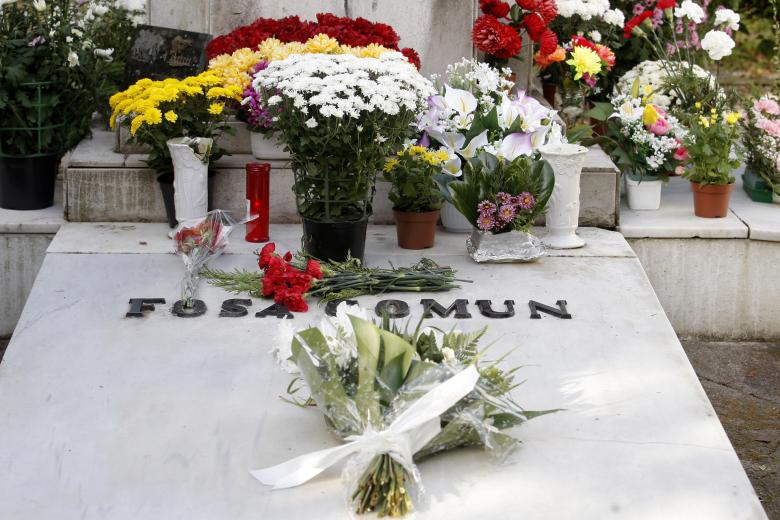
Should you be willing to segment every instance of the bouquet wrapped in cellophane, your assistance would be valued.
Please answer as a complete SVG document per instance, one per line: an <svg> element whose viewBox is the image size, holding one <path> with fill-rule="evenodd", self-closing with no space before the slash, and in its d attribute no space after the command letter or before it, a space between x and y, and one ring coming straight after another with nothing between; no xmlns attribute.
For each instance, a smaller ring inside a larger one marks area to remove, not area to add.
<svg viewBox="0 0 780 520"><path fill-rule="evenodd" d="M511 428L548 411L536 412L524 410L511 397L516 369L503 370L497 362L478 364L482 355L478 344L486 329L470 333L417 327L413 332L397 330L386 320L380 325L370 322L366 310L340 303L335 318L324 317L321 326L295 332L287 321L281 323L279 338L274 352L281 365L289 372L299 374L330 429L344 441L343 445L298 457L276 466L251 472L258 480L277 489L293 487L304 483L328 467L348 458L342 473L350 509L355 514L375 513L381 516L399 517L409 513L425 501L420 476L415 463L427 456L464 446L483 447L495 460L504 461L521 442L511 434Z"/></svg>
<svg viewBox="0 0 780 520"><path fill-rule="evenodd" d="M220 255L228 245L228 238L236 223L229 213L222 210L215 210L208 213L202 218L185 221L179 224L174 233L175 253L182 258L185 268L185 274L182 284L182 302L184 311L192 308L197 295L201 271L205 266L208 260Z"/></svg>

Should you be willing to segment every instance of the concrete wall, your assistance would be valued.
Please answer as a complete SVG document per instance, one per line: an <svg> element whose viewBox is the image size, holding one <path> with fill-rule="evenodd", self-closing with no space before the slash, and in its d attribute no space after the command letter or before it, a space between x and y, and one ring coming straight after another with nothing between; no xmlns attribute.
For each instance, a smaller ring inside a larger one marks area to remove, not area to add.
<svg viewBox="0 0 780 520"><path fill-rule="evenodd" d="M18 320L36 276L44 259L46 250L54 235L49 234L0 234L0 297L3 301L0 305L0 338L10 337Z"/></svg>
<svg viewBox="0 0 780 520"><path fill-rule="evenodd" d="M777 293L780 288L780 271L777 267L777 259L780 255L780 242L737 239L628 239L639 258L676 332L683 337L720 340L780 340L780 300Z"/></svg>
<svg viewBox="0 0 780 520"><path fill-rule="evenodd" d="M258 17L282 17L290 15L298 15L305 19L313 19L317 12L330 12L339 16L362 17L391 25L401 37L401 46L415 48L421 55L424 74L443 72L447 64L473 55L473 49L470 39L471 28L477 12L477 0L308 0L304 1L256 0L238 0L234 1L218 0L148 0L150 24L209 33L216 35L223 34L238 26L250 23Z"/></svg>

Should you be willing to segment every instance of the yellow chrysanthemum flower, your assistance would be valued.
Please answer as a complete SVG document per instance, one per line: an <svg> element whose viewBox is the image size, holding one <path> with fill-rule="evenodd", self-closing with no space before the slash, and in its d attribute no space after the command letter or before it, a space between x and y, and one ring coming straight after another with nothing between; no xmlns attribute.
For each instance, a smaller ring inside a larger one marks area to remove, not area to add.
<svg viewBox="0 0 780 520"><path fill-rule="evenodd" d="M170 110L166 112L164 116L166 120L172 123L174 123L178 120L178 116L174 111Z"/></svg>
<svg viewBox="0 0 780 520"><path fill-rule="evenodd" d="M727 114L726 114L725 118L726 120L729 125L733 125L737 123L741 118L741 114L738 112L731 112Z"/></svg>
<svg viewBox="0 0 780 520"><path fill-rule="evenodd" d="M274 50L284 45L281 41L275 38L269 38L259 43L257 51L266 59L270 57Z"/></svg>
<svg viewBox="0 0 780 520"><path fill-rule="evenodd" d="M140 115L135 117L134 117L131 123L130 129L131 135L135 135L140 128L141 126L144 122L144 116Z"/></svg>
<svg viewBox="0 0 780 520"><path fill-rule="evenodd" d="M701 109L702 107L702 103L697 101L694 105L696 109Z"/></svg>
<svg viewBox="0 0 780 520"><path fill-rule="evenodd" d="M369 45L361 48L360 57L367 58L378 58L388 50L384 47L373 43Z"/></svg>
<svg viewBox="0 0 780 520"><path fill-rule="evenodd" d="M388 173L392 171L399 163L398 159L389 159L386 163L384 167L384 172Z"/></svg>
<svg viewBox="0 0 780 520"><path fill-rule="evenodd" d="M710 121L708 118L701 116L699 121L700 121L701 126L702 126L705 128L709 128L710 126Z"/></svg>
<svg viewBox="0 0 780 520"><path fill-rule="evenodd" d="M322 33L310 38L305 45L307 53L328 54L340 53L340 44L336 39Z"/></svg>
<svg viewBox="0 0 780 520"><path fill-rule="evenodd" d="M602 69L602 61L598 54L593 50L585 47L575 46L571 54L571 58L566 63L575 68L575 80L580 80L586 72L592 77L600 73Z"/></svg>
<svg viewBox="0 0 780 520"><path fill-rule="evenodd" d="M644 109L642 118L644 123L648 126L652 126L657 122L659 118L659 114L653 105L646 105Z"/></svg>
<svg viewBox="0 0 780 520"><path fill-rule="evenodd" d="M162 112L157 108L150 108L143 113L144 121L151 125L155 125L162 122Z"/></svg>
<svg viewBox="0 0 780 520"><path fill-rule="evenodd" d="M213 115L219 115L223 112L225 105L224 103L213 103L208 107L208 112Z"/></svg>

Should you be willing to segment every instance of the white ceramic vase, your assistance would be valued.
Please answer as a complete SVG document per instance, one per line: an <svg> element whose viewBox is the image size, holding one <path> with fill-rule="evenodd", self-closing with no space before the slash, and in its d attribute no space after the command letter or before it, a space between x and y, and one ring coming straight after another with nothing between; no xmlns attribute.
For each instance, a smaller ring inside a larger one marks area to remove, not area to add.
<svg viewBox="0 0 780 520"><path fill-rule="evenodd" d="M267 160L272 159L289 159L289 155L284 150L284 145L275 137L267 138L263 133L251 131L250 135L251 151L253 156L257 159Z"/></svg>
<svg viewBox="0 0 780 520"><path fill-rule="evenodd" d="M580 208L580 178L582 168L588 149L579 145L567 143L560 143L546 146L540 149L542 157L550 164L554 172L555 180L555 186L547 208L546 223L547 234L542 238L544 244L553 249L570 249L582 247L586 244L576 233L578 225Z"/></svg>
<svg viewBox="0 0 780 520"><path fill-rule="evenodd" d="M656 210L660 209L662 188L663 183L660 179L656 180L648 180L636 181L626 176L627 200L630 209L635 210Z"/></svg>
<svg viewBox="0 0 780 520"><path fill-rule="evenodd" d="M168 140L167 145L170 151L174 169L174 198L176 218L179 224L187 220L202 218L208 212L208 160L213 142L212 138L192 138L185 137Z"/></svg>
<svg viewBox="0 0 780 520"><path fill-rule="evenodd" d="M446 231L456 233L465 233L470 232L474 229L472 225L450 202L446 202L442 205L441 214L442 225Z"/></svg>

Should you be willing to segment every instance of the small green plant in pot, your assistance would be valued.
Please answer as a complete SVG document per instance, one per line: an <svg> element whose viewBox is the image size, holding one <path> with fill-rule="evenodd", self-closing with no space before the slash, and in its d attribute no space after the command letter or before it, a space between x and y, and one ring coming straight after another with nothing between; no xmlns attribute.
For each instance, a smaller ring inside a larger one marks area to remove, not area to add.
<svg viewBox="0 0 780 520"><path fill-rule="evenodd" d="M444 199L433 176L442 173L443 166L449 159L449 155L445 150L433 151L421 146L414 145L404 149L386 163L384 170L384 176L392 185L389 198L393 204L399 246L406 249L421 249L434 247L436 226Z"/></svg>
<svg viewBox="0 0 780 520"><path fill-rule="evenodd" d="M684 177L690 181L694 196L694 212L696 216L708 218L718 218L727 216L731 192L736 178L731 174L741 163L740 156L742 151L738 148L740 112L722 111L715 107L709 108L700 102L696 102L694 109L687 121L689 132L683 143L688 152Z"/></svg>
<svg viewBox="0 0 780 520"><path fill-rule="evenodd" d="M433 87L401 53L388 52L377 58L359 58L351 55L295 54L283 60L273 61L253 83L272 114L273 128L290 153L298 211L303 221L303 245L307 253L320 259L342 261L349 256L362 259L368 218L371 214L376 176L388 158L399 150L416 116L423 108L426 98L434 93Z"/></svg>
<svg viewBox="0 0 780 520"><path fill-rule="evenodd" d="M547 162L522 155L510 161L486 152L482 152L465 164L462 179L447 183L454 205L475 228L467 244L470 255L476 262L525 262L535 260L546 254L541 241L530 233L532 226L543 215L554 188L555 182L553 170Z"/></svg>

